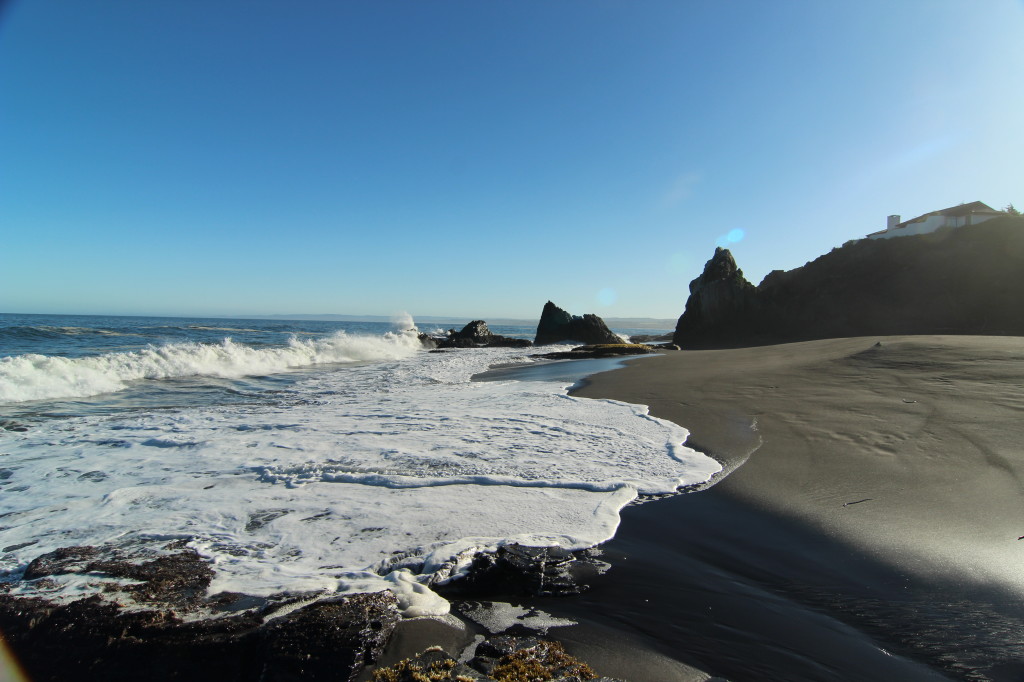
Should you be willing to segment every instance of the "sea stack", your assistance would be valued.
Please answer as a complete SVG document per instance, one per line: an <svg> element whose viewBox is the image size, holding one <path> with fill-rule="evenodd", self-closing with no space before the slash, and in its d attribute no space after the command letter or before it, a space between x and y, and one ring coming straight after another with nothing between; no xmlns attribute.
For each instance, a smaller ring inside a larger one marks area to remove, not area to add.
<svg viewBox="0 0 1024 682"><path fill-rule="evenodd" d="M623 340L608 328L604 321L598 315L586 314L582 316L575 316L560 308L549 300L544 306L533 345L544 345L567 342L576 342L589 345L598 344L621 344Z"/></svg>
<svg viewBox="0 0 1024 682"><path fill-rule="evenodd" d="M689 284L689 295L684 313L678 321L673 342L680 346L697 338L714 337L720 341L736 335L746 323L757 292L754 286L746 280L730 251L717 246L713 256L706 264L703 273Z"/></svg>

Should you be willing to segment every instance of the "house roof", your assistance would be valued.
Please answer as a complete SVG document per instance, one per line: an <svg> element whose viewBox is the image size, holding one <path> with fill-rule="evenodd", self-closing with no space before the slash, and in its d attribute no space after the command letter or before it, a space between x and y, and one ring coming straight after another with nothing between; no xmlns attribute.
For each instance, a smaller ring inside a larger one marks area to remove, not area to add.
<svg viewBox="0 0 1024 682"><path fill-rule="evenodd" d="M904 221L892 227L867 234L868 238L886 234L890 234L894 231L914 223L923 222L929 218L935 216L951 216L956 217L975 214L991 214L1000 215L1004 212L992 208L986 204L980 201L959 204L955 206L924 214L910 220Z"/></svg>
<svg viewBox="0 0 1024 682"><path fill-rule="evenodd" d="M974 201L931 212L900 223L894 229L913 223L921 222L932 216L944 215L945 216L962 216L977 213L1001 213L980 201Z"/></svg>

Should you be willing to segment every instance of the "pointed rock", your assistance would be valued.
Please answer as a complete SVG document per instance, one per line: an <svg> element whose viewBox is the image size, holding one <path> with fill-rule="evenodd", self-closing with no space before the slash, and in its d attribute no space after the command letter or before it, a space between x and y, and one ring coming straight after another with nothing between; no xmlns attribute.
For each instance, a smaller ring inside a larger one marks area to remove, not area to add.
<svg viewBox="0 0 1024 682"><path fill-rule="evenodd" d="M743 330L746 326L745 314L753 306L757 290L743 275L729 250L717 246L713 257L706 263L703 273L689 284L690 293L684 313L679 319L673 339L674 343L684 347L697 339L706 340L712 336L717 341L728 341L729 337Z"/></svg>

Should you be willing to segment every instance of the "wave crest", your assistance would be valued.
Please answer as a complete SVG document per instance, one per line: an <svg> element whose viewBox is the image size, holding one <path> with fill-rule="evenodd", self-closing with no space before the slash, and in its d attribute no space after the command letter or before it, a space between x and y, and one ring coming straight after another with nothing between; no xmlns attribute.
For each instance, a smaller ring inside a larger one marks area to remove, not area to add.
<svg viewBox="0 0 1024 682"><path fill-rule="evenodd" d="M317 339L300 339L293 337L284 347L256 347L235 343L228 337L218 344L178 343L150 347L136 351L75 358L30 354L0 358L0 404L60 398L80 398L122 390L130 381L201 376L228 378L264 375L320 364L349 363L406 358L422 348L415 333L389 333L382 336L349 335L340 330L329 337Z"/></svg>

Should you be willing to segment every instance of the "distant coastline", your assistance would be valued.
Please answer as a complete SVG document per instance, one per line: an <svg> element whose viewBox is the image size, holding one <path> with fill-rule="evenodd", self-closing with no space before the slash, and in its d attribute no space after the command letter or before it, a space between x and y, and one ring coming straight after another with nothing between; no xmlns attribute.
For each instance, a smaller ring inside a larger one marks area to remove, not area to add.
<svg viewBox="0 0 1024 682"><path fill-rule="evenodd" d="M286 320L331 321L386 322L391 320L392 316L332 314L288 314L249 315L226 315L224 319L275 319ZM645 329L674 329L678 318L653 318L645 317L631 318L601 317L609 326ZM416 323L464 325L476 318L470 317L415 315ZM488 316L483 318L491 325L503 325L516 326L537 324L537 319L515 318L497 318Z"/></svg>
<svg viewBox="0 0 1024 682"><path fill-rule="evenodd" d="M307 321L393 323L396 316L379 315L327 314L229 314L217 315L211 314L101 313L96 312L82 313L71 312L51 313L0 311L0 315L15 316L19 315L41 317L63 316L68 317L104 317L190 319ZM537 318L500 318L488 316L469 317L418 315L414 317L415 324L462 326L475 319L485 319L492 326L520 326L537 327ZM651 318L647 317L629 318L608 317L603 319L609 326L619 329L628 328L633 329L672 330L676 326L677 318Z"/></svg>

